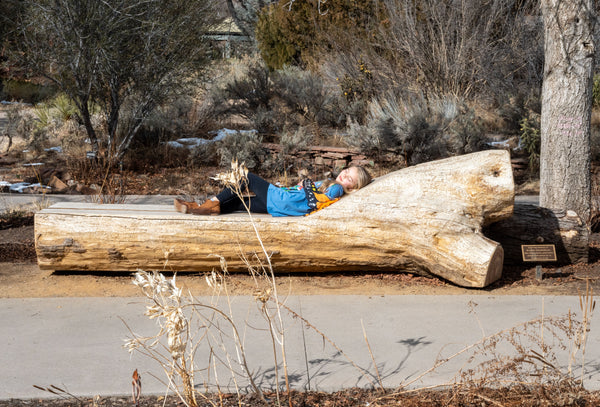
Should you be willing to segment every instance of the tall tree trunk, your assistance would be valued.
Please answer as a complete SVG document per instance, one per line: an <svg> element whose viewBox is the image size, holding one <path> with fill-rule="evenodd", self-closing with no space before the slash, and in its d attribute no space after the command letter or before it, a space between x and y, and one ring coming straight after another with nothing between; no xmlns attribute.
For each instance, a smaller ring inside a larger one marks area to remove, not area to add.
<svg viewBox="0 0 600 407"><path fill-rule="evenodd" d="M540 177L540 206L554 209L573 210L586 222L590 220L591 202L590 169L590 128L592 97L594 42L593 34L595 19L594 0L542 0L541 4L545 30L545 61L542 97Z"/></svg>

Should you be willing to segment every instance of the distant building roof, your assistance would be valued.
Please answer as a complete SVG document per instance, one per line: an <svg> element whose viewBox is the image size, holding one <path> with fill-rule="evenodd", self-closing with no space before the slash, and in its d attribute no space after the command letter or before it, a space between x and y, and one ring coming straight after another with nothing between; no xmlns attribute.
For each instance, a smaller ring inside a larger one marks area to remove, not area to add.
<svg viewBox="0 0 600 407"><path fill-rule="evenodd" d="M208 35L229 35L244 36L241 30L239 27L231 17L226 17L222 22L208 29Z"/></svg>

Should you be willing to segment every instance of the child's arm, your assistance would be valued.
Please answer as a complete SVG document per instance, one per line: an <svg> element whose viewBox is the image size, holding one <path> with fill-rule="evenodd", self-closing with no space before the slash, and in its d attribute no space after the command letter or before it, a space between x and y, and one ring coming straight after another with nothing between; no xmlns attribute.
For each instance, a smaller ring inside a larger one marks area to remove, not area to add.
<svg viewBox="0 0 600 407"><path fill-rule="evenodd" d="M335 183L330 186L327 189L325 193L328 197L328 198L333 200L334 199L338 198L344 195L344 190L342 186L339 184Z"/></svg>

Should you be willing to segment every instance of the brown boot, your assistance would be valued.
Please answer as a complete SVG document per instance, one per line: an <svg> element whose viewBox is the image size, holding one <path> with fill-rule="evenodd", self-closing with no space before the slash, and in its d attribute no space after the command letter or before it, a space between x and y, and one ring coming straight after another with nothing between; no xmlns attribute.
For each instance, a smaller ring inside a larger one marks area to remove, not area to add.
<svg viewBox="0 0 600 407"><path fill-rule="evenodd" d="M203 204L199 205L195 204L195 207L187 206L187 213L198 215L220 215L220 201L215 201L208 199Z"/></svg>
<svg viewBox="0 0 600 407"><path fill-rule="evenodd" d="M174 201L174 205L177 212L186 213L190 213L190 209L192 209L200 207L196 202L190 201L184 201L180 199L176 198Z"/></svg>

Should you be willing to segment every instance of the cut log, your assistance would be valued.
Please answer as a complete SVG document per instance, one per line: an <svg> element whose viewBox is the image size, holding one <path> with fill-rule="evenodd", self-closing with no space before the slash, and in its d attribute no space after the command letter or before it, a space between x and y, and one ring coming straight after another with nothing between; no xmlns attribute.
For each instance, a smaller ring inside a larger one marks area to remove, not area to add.
<svg viewBox="0 0 600 407"><path fill-rule="evenodd" d="M557 259L556 264L562 264L587 263L589 248L589 232L587 226L574 211L554 210L524 203L517 203L512 217L493 224L484 229L484 234L502 245L505 252L505 265L512 265L523 264L522 245L530 245L547 244L554 245Z"/></svg>
<svg viewBox="0 0 600 407"><path fill-rule="evenodd" d="M465 287L483 287L500 278L503 261L503 247L481 234L483 226L509 217L513 214L514 188L509 152L492 150L427 163L393 172L378 178L364 188L342 198L339 202L311 215L303 217L279 217L241 213L217 216L197 216L178 213L171 206L151 205L108 205L61 203L40 211L35 216L35 238L39 268L51 270L131 270L208 271L219 266L218 254L226 259L229 271L248 270L243 257L252 261L254 253L261 253L257 232L271 258L275 272L364 271L401 271L438 276Z"/></svg>

